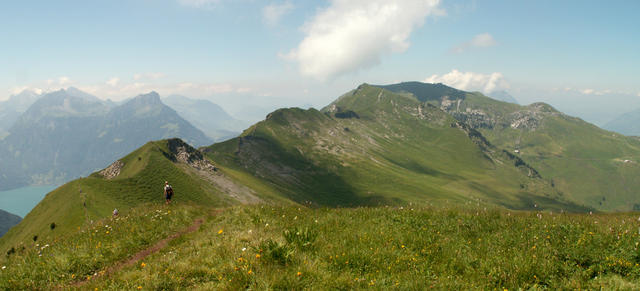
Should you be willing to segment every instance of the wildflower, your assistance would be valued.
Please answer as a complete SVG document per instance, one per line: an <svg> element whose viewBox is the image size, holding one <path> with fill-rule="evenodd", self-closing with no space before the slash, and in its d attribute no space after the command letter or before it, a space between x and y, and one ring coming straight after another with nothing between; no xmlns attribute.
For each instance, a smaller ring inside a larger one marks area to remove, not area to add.
<svg viewBox="0 0 640 291"><path fill-rule="evenodd" d="M299 276L303 275L302 274L299 270L296 275Z"/></svg>
<svg viewBox="0 0 640 291"><path fill-rule="evenodd" d="M142 286L138 286L137 289L140 289L138 290L142 289Z"/></svg>
<svg viewBox="0 0 640 291"><path fill-rule="evenodd" d="M242 250L242 252L246 251L246 247L243 247Z"/></svg>
<svg viewBox="0 0 640 291"><path fill-rule="evenodd" d="M262 256L260 254L256 254L255 258L256 257L258 259Z"/></svg>
<svg viewBox="0 0 640 291"><path fill-rule="evenodd" d="M223 229L220 229L218 232L218 234L222 234L223 233Z"/></svg>
<svg viewBox="0 0 640 291"><path fill-rule="evenodd" d="M141 266L143 269L146 265L143 261L140 266Z"/></svg>
<svg viewBox="0 0 640 291"><path fill-rule="evenodd" d="M2 268L2 270L6 269L6 266L2 266L1 270Z"/></svg>
<svg viewBox="0 0 640 291"><path fill-rule="evenodd" d="M253 273L252 270L248 270L247 274L252 274Z"/></svg>
<svg viewBox="0 0 640 291"><path fill-rule="evenodd" d="M106 231L106 234L109 234L109 231Z"/></svg>

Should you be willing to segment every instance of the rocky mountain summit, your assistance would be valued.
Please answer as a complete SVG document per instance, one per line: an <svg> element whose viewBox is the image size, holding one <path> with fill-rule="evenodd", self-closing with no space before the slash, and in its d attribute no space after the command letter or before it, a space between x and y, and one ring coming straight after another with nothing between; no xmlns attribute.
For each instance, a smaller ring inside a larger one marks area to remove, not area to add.
<svg viewBox="0 0 640 291"><path fill-rule="evenodd" d="M0 142L0 188L8 189L31 184L58 184L79 176L84 176L107 165L117 158L141 146L150 140L156 140L175 137L181 137L189 143L199 146L210 144L212 140L203 133L181 117L172 109L162 103L158 94L154 92L137 96L120 105L116 106L74 88L49 93L43 96L24 113L9 131L9 135Z"/></svg>

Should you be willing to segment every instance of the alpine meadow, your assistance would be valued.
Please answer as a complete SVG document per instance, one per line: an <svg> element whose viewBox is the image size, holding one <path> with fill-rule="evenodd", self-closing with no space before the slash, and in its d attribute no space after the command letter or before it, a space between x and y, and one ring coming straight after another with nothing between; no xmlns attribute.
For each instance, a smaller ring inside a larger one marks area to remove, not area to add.
<svg viewBox="0 0 640 291"><path fill-rule="evenodd" d="M519 2L450 0L328 0L324 1L126 0L98 3L71 0L15 2L0 4L0 68L0 196L8 204L0 205L0 290L640 290L640 138L637 131L640 108L640 36L639 4L622 1Z"/></svg>

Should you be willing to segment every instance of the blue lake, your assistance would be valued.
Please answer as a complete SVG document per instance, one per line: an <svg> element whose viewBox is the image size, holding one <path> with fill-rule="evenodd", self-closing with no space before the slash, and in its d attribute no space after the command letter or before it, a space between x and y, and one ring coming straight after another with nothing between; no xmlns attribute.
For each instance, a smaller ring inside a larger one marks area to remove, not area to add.
<svg viewBox="0 0 640 291"><path fill-rule="evenodd" d="M20 216L24 218L45 196L48 193L58 187L56 186L31 186L5 191L0 191L0 209L1 209Z"/></svg>

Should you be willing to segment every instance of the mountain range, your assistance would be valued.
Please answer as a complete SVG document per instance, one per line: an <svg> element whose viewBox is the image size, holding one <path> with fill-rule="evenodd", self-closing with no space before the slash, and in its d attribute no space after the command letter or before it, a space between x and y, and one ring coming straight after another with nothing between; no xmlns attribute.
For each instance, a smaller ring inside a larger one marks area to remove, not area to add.
<svg viewBox="0 0 640 291"><path fill-rule="evenodd" d="M41 95L34 91L30 90L24 90L18 94L10 96L8 100L0 102L0 140L7 136L9 134L8 130L20 116L22 114L38 99Z"/></svg>
<svg viewBox="0 0 640 291"><path fill-rule="evenodd" d="M178 114L196 127L204 132L207 136L215 141L220 141L237 136L242 130L246 128L249 124L235 118L230 115L222 108L218 105L207 100L201 99L193 99L179 95L171 95L163 99L163 102L178 112Z"/></svg>
<svg viewBox="0 0 640 291"><path fill-rule="evenodd" d="M167 139L150 142L91 175L68 183L48 194L40 204L0 240L0 248L15 244L37 234L54 235L46 229L54 221L61 231L70 231L95 219L108 216L114 208L125 210L141 204L162 200L159 188L166 179L173 185L178 201L215 206L254 203L298 204L315 207L370 206L382 205L487 203L510 209L547 209L559 211L624 211L640 208L640 198L635 194L640 182L635 179L640 173L640 140L603 130L578 118L569 116L544 103L536 103L525 106L498 101L476 92L466 92L440 84L409 82L389 85L363 84L341 96L321 110L293 108L278 109L245 130L237 137L197 149L179 139ZM158 98L154 93L129 102L145 104Z"/></svg>
<svg viewBox="0 0 640 291"><path fill-rule="evenodd" d="M636 110L625 113L603 125L603 128L608 130L617 132L621 134L632 136L640 136L640 109L636 109Z"/></svg>
<svg viewBox="0 0 640 291"><path fill-rule="evenodd" d="M21 221L20 217L16 215L0 209L0 237L1 237L12 227L17 224Z"/></svg>
<svg viewBox="0 0 640 291"><path fill-rule="evenodd" d="M157 93L153 92L135 97L120 105L106 102L74 88L49 93L41 97L18 118L9 130L9 134L0 142L0 188L9 189L32 184L58 184L79 176L86 175L107 165L115 159L135 149L149 140L175 137L179 137L195 145L204 145L213 142L206 135L182 118L172 109L162 103Z"/></svg>

